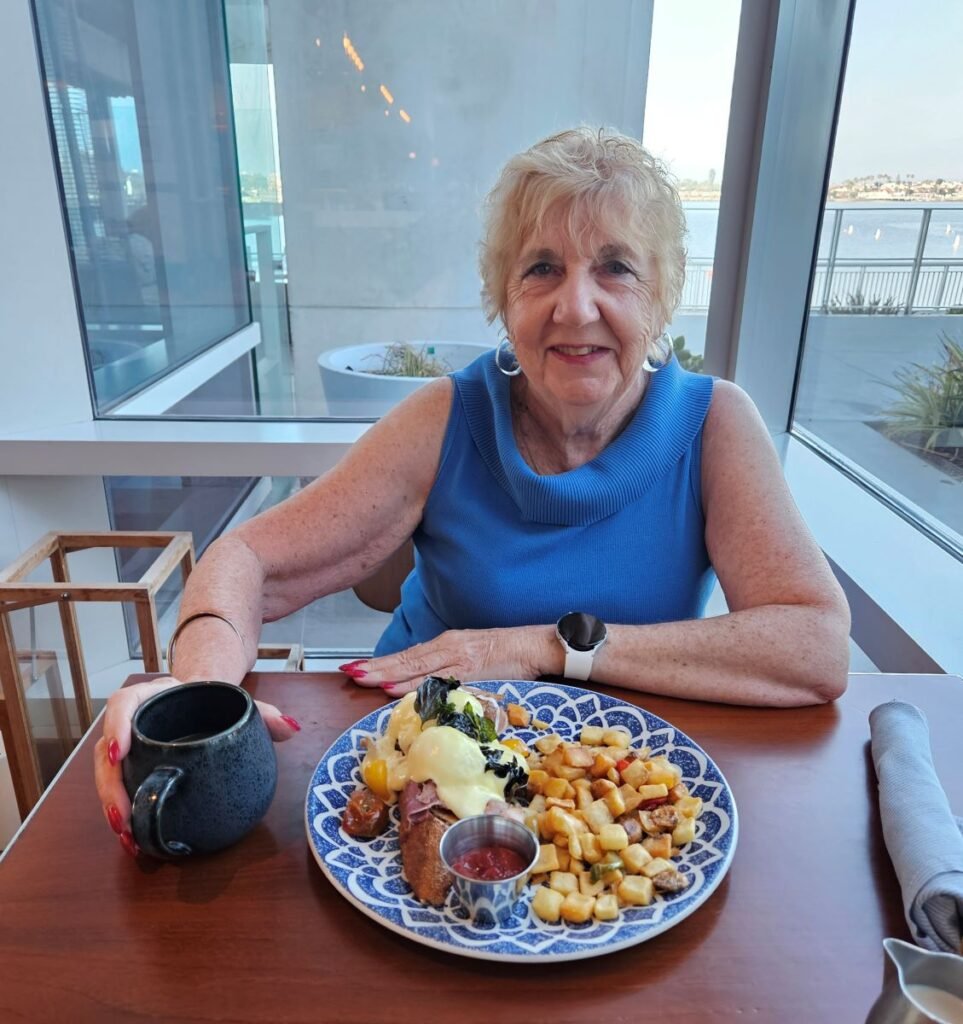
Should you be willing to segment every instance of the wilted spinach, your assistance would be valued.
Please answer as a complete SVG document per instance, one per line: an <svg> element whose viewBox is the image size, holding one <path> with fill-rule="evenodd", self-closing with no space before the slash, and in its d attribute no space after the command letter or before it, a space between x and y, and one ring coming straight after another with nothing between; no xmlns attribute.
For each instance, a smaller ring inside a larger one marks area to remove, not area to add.
<svg viewBox="0 0 963 1024"><path fill-rule="evenodd" d="M454 728L480 743L491 743L496 742L498 738L494 723L484 716L479 716L470 704L466 704L463 709L459 710L451 703L446 703L439 712L437 718L437 724L441 726L446 725Z"/></svg>
<svg viewBox="0 0 963 1024"><path fill-rule="evenodd" d="M444 678L436 676L427 676L417 689L414 708L423 722L436 718L446 704L449 693L460 686L460 681L452 677Z"/></svg>
<svg viewBox="0 0 963 1024"><path fill-rule="evenodd" d="M498 778L505 778L505 800L510 801L517 790L527 787L528 771L513 758L501 761L504 751L490 746L481 746L481 750L486 760L485 771L491 771Z"/></svg>

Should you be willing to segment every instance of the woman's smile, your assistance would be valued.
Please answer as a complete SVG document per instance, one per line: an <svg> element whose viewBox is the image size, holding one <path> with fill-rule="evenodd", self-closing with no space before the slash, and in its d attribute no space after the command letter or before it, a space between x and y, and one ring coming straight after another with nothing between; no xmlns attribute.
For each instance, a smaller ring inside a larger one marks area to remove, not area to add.
<svg viewBox="0 0 963 1024"><path fill-rule="evenodd" d="M567 363L578 365L587 365L605 357L611 350L607 348L590 345L559 345L548 348L549 353Z"/></svg>

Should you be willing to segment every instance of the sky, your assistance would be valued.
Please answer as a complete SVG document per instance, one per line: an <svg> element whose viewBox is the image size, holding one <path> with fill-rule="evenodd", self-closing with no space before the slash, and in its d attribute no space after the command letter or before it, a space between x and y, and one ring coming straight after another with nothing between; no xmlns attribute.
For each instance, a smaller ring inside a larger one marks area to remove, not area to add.
<svg viewBox="0 0 963 1024"><path fill-rule="evenodd" d="M960 62L963 45L963 3L956 0L857 0L853 31L831 177L833 181L881 172L963 180L963 79Z"/></svg>
<svg viewBox="0 0 963 1024"><path fill-rule="evenodd" d="M857 0L851 45L839 121L831 181L883 173L963 180L963 77L960 64L963 47L963 0ZM653 32L644 133L645 144L667 162L678 177L704 180L712 167L721 177L740 8L739 0L654 0Z"/></svg>
<svg viewBox="0 0 963 1024"><path fill-rule="evenodd" d="M724 155L740 8L740 0L654 0L653 22L643 139L645 145L668 164L677 177L704 180L710 169L715 169L717 180L721 179Z"/></svg>

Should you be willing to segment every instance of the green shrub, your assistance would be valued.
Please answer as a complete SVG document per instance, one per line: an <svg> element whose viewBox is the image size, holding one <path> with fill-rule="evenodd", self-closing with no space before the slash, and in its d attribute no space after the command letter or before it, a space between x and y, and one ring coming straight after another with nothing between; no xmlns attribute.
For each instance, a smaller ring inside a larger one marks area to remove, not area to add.
<svg viewBox="0 0 963 1024"><path fill-rule="evenodd" d="M702 355L695 354L691 352L686 348L684 334L673 338L673 349L676 357L683 369L698 373L703 372L704 359Z"/></svg>
<svg viewBox="0 0 963 1024"><path fill-rule="evenodd" d="M938 362L928 366L916 363L901 368L894 373L895 382L885 384L899 395L897 401L883 412L888 421L884 429L887 435L910 445L921 439L923 450L931 451L936 446L942 432L948 428L963 427L963 346L944 332L940 332L942 354Z"/></svg>
<svg viewBox="0 0 963 1024"><path fill-rule="evenodd" d="M845 300L841 300L834 297L830 299L828 312L835 315L850 314L873 315L877 314L886 315L894 315L900 313L900 307L893 296L888 296L884 298L877 296L867 300L862 291L858 290L854 293L848 293Z"/></svg>
<svg viewBox="0 0 963 1024"><path fill-rule="evenodd" d="M452 367L445 360L435 356L434 347L423 345L417 349L409 342L398 342L387 345L383 356L368 355L367 359L381 359L381 365L374 369L366 368L365 372L383 375L427 378L440 377L451 371Z"/></svg>

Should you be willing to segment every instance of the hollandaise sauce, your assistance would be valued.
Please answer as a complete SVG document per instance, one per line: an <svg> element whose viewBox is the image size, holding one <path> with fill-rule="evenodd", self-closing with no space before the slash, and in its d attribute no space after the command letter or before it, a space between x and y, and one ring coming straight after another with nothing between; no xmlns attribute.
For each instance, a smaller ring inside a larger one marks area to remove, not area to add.
<svg viewBox="0 0 963 1024"><path fill-rule="evenodd" d="M504 798L506 778L486 769L487 765L485 754L476 742L450 726L438 726L424 729L412 743L406 758L408 777L417 782L433 781L443 803L460 818L483 814L489 801ZM490 746L496 753L498 762L503 764L513 761L524 769L525 761L520 755L499 743Z"/></svg>

